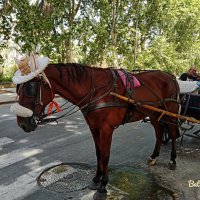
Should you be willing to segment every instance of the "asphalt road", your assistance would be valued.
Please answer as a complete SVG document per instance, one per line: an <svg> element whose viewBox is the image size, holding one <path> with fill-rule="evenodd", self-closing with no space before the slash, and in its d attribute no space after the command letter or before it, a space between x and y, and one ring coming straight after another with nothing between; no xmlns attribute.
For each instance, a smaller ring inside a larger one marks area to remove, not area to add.
<svg viewBox="0 0 200 200"><path fill-rule="evenodd" d="M59 199L59 195L43 190L39 187L38 187L35 179L45 168L60 163L69 163L73 162L78 163L85 163L91 165L96 165L96 159L94 145L92 138L87 125L80 111L59 121L59 126L54 123L40 127L34 132L26 134L17 125L15 116L9 110L10 105L0 105L0 147L1 151L0 160L0 189L1 199L11 200L14 199ZM114 133L112 147L110 162L111 165L124 164L135 165L139 163L141 164L145 164L147 158L150 154L153 148L154 142L154 136L151 125L139 122L132 124L119 127Z"/></svg>
<svg viewBox="0 0 200 200"><path fill-rule="evenodd" d="M51 200L64 199L63 195L43 189L37 185L36 178L43 170L51 166L61 163L84 163L92 166L96 166L96 159L94 145L92 138L87 125L81 113L78 112L69 117L60 120L58 126L54 123L39 127L35 132L29 133L24 132L16 125L16 118L9 110L10 105L1 105L0 108L0 193L0 199L9 200L19 199L36 200ZM196 152L200 156L199 146L200 142L192 139L185 139L185 143L189 142L189 147L186 145L184 149L180 147L180 140L178 150L182 160L176 160L180 161L179 170L175 172L171 172L166 168L170 155L170 145L164 146L162 151L164 151L160 159L161 163L158 167L148 168L146 164L147 159L153 151L155 139L153 129L151 125L146 123L136 122L119 127L114 133L111 152L110 165L126 165L146 169L153 173L159 182L163 182L163 185L178 193L175 199L192 200L200 199L200 186L191 188L187 185L190 179L196 181L200 180L200 176L199 157L186 157L186 159L192 159L192 163L185 160L185 155L189 155L185 149L189 148ZM191 166L190 174L186 176L186 171L182 170L184 166ZM173 178L177 176L176 180Z"/></svg>

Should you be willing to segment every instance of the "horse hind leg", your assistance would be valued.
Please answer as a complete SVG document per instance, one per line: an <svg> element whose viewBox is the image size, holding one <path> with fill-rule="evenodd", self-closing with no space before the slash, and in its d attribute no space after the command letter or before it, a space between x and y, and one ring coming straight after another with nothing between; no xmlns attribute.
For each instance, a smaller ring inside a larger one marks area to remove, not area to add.
<svg viewBox="0 0 200 200"><path fill-rule="evenodd" d="M160 148L162 143L163 129L162 123L161 125L160 122L156 121L152 121L152 126L153 124L156 134L156 144L153 153L149 159L148 162L149 166L150 164L151 166L156 164L156 157L158 157L160 152ZM178 134L178 127L175 125L170 125L169 128L169 136L172 141L172 145L171 154L170 160L168 165L169 169L173 170L176 169L176 139Z"/></svg>
<svg viewBox="0 0 200 200"><path fill-rule="evenodd" d="M158 157L160 153L160 150L162 142L163 128L163 127L160 122L159 122L154 119L152 119L150 118L152 124L155 130L156 138L156 142L153 153L152 154L148 160L147 163L148 165L153 166L156 164L156 157Z"/></svg>
<svg viewBox="0 0 200 200"><path fill-rule="evenodd" d="M168 165L169 169L174 170L175 170L176 166L176 140L180 135L178 127L178 120L177 122L174 118L172 121L172 118L167 118L166 121L170 124L169 127L169 136L172 142L170 143L172 144L171 149L171 154L170 161ZM171 104L167 106L171 109L170 112L174 113L178 113L179 107L179 105L177 104L173 105L175 104Z"/></svg>
<svg viewBox="0 0 200 200"><path fill-rule="evenodd" d="M168 165L169 169L174 170L176 169L176 143L177 133L178 129L176 125L172 125L174 126L170 126L169 129L169 135L172 141L172 147L170 160Z"/></svg>

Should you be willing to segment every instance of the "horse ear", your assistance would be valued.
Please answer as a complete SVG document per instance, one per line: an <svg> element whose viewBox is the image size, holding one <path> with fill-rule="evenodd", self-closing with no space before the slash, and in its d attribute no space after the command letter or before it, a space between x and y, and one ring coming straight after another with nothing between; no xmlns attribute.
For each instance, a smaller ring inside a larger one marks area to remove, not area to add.
<svg viewBox="0 0 200 200"><path fill-rule="evenodd" d="M31 53L29 59L29 65L32 71L36 71L38 67L37 58L37 56L33 53Z"/></svg>

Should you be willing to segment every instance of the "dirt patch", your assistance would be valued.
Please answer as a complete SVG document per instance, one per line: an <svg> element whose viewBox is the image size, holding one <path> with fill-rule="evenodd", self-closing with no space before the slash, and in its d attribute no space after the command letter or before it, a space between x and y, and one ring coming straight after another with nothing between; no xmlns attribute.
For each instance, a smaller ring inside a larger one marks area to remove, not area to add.
<svg viewBox="0 0 200 200"><path fill-rule="evenodd" d="M150 171L154 174L157 183L161 186L172 191L174 191L176 200L200 200L200 168L199 166L200 162L199 157L200 159L200 140L192 138L185 137L183 147L180 142L181 141L177 141L177 158L176 160L177 164L177 168L173 171L167 168L168 163L170 158L171 146L171 142L167 145L162 147L161 156L158 158L157 165L153 167L149 167Z"/></svg>

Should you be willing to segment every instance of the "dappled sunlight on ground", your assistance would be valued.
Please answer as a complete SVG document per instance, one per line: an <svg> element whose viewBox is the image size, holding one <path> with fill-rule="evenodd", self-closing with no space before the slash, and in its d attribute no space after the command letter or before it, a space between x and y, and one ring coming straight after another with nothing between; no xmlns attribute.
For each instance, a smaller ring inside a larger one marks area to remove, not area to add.
<svg viewBox="0 0 200 200"><path fill-rule="evenodd" d="M4 115L0 115L0 117L9 117L14 115L12 114L2 114Z"/></svg>
<svg viewBox="0 0 200 200"><path fill-rule="evenodd" d="M22 153L22 154L25 158L30 157L34 155L36 155L43 152L43 150L41 149L30 149L30 150Z"/></svg>
<svg viewBox="0 0 200 200"><path fill-rule="evenodd" d="M23 144L28 142L28 139L22 139L18 141L19 144Z"/></svg>
<svg viewBox="0 0 200 200"><path fill-rule="evenodd" d="M10 111L10 106L9 109L4 110L4 112L0 114L0 122L4 122L10 120L16 119L16 115L14 114ZM4 107L3 104L2 107Z"/></svg>
<svg viewBox="0 0 200 200"><path fill-rule="evenodd" d="M16 96L15 94L11 93L5 93L0 95L5 96L13 96L11 97Z"/></svg>

